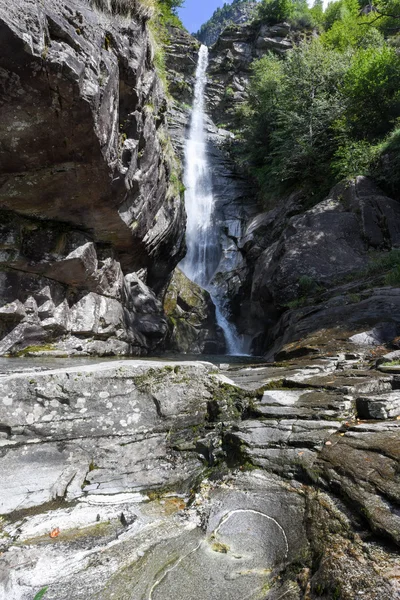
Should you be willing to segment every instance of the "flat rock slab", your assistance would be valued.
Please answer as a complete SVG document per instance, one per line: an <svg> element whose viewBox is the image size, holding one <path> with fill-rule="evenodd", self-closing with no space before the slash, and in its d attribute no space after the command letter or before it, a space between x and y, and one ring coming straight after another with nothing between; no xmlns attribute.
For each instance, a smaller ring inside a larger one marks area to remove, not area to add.
<svg viewBox="0 0 400 600"><path fill-rule="evenodd" d="M350 418L354 413L351 399L340 394L322 390L308 389L289 389L287 390L271 390L265 391L260 402L254 402L254 408L261 416L271 418L280 418L289 417L309 419L325 419L329 420Z"/></svg>
<svg viewBox="0 0 400 600"><path fill-rule="evenodd" d="M273 382L280 381L288 379L297 383L305 381L315 376L323 376L335 370L338 361L337 357L332 359L321 359L313 361L312 365L300 362L289 363L283 367L278 365L268 364L256 364L243 367L238 367L234 365L223 365L221 371L243 389L254 390L260 389L267 385L273 386Z"/></svg>
<svg viewBox="0 0 400 600"><path fill-rule="evenodd" d="M258 466L286 476L292 476L312 467L318 453L326 442L331 443L329 438L341 428L341 422L321 420L315 421L299 419L282 419L278 421L273 419L261 421L251 420L243 422L238 428L227 435L227 442L232 446L232 455L239 452L242 462L248 460Z"/></svg>
<svg viewBox="0 0 400 600"><path fill-rule="evenodd" d="M305 500L293 487L259 471L232 476L218 486L205 481L193 507L185 508L185 500L170 496L150 502L128 494L105 497L102 502L90 495L73 506L30 516L6 526L7 534L15 537L16 545L5 555L0 568L0 595L15 600L31 600L40 587L49 586L46 596L50 600L66 600L72 598L134 600L213 600L217 598L226 600L259 599L263 589L281 589L279 581L273 582L273 571L282 569L288 561L307 551L308 545L304 524ZM57 527L60 531L56 537L51 538L49 533Z"/></svg>
<svg viewBox="0 0 400 600"><path fill-rule="evenodd" d="M209 363L170 363L151 361L112 361L33 373L14 373L0 376L0 445L3 455L0 465L0 514L28 508L62 497L71 500L88 493L105 494L137 491L172 485L189 480L201 471L202 463L197 454L176 452L171 446L170 438L173 432L182 430L193 436L194 429L207 421L207 403L212 397L210 390L215 384L210 374L216 369Z"/></svg>

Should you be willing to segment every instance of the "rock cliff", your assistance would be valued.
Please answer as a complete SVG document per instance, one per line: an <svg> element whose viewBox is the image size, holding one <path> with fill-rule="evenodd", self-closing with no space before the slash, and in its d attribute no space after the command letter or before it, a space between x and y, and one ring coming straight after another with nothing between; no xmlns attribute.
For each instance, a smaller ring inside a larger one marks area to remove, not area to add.
<svg viewBox="0 0 400 600"><path fill-rule="evenodd" d="M184 230L185 218L179 182L179 165L169 140L166 117L167 105L166 95L154 65L154 48L147 24L149 16L139 1L128 17L103 12L85 0L31 2L23 0L10 4L3 0L0 4L0 100L2 117L0 127L1 290L0 353L13 352L45 343L69 352L143 353L155 347L165 335L167 328L159 298L165 289L172 270L184 254Z"/></svg>
<svg viewBox="0 0 400 600"><path fill-rule="evenodd" d="M363 333L365 345L393 344L400 333L397 307L400 299L398 280L400 206L398 202L389 198L371 181L363 176L336 185L327 198L309 210L305 210L306 199L300 194L294 194L272 210L258 216L249 223L245 234L240 243L247 260L247 277L236 300L236 309L245 329L259 335L257 350L272 357L287 344L301 347L334 345Z"/></svg>
<svg viewBox="0 0 400 600"><path fill-rule="evenodd" d="M202 25L198 32L194 34L197 39L207 46L212 46L218 39L221 33L231 24L239 24L248 22L254 16L257 7L257 3L251 0L233 0L232 3L225 3L221 8L217 8L210 19Z"/></svg>
<svg viewBox="0 0 400 600"><path fill-rule="evenodd" d="M230 238L233 261L230 268L220 268L216 278L220 292L226 299L226 308L241 333L253 339L252 352L266 355L270 360L287 346L289 352L305 352L307 347L326 347L330 343L337 349L343 341L361 334L366 344L395 344L400 331L397 307L399 300L398 254L399 202L388 197L369 179L360 177L340 183L320 202L298 190L286 198L277 199L271 211L256 205L257 188L242 165L237 164L236 158L240 149L240 104L245 101L252 63L269 51L282 54L298 42L300 33L284 23L272 26L252 22L240 26L232 25L224 30L211 50L209 71L208 102L210 114L215 122L227 130L220 148L228 158L232 168L247 185L247 192L240 197L236 206L235 194L231 192L233 212L237 215L248 215Z"/></svg>

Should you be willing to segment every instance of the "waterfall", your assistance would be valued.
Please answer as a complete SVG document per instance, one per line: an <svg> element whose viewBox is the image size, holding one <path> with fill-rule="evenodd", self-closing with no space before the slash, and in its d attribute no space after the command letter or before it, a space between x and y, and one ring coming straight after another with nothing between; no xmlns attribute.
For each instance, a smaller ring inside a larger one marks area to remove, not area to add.
<svg viewBox="0 0 400 600"><path fill-rule="evenodd" d="M186 234L187 254L180 266L185 275L194 282L209 291L216 307L216 316L218 324L224 332L228 353L232 355L240 355L242 343L233 325L228 322L217 296L213 296L213 291L210 285L211 280L216 271L221 258L221 249L218 237L218 230L215 216L215 200L213 195L212 176L207 154L207 143L205 127L206 123L205 110L205 89L207 80L208 54L208 48L202 44L199 52L194 99L189 135L185 144L185 166L184 170L185 198L185 204L187 215L187 230Z"/></svg>

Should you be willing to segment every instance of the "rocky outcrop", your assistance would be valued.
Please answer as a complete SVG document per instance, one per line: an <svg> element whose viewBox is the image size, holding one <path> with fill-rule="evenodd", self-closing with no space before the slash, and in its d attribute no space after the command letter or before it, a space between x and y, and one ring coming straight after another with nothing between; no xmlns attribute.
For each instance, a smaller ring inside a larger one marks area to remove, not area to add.
<svg viewBox="0 0 400 600"><path fill-rule="evenodd" d="M397 547L400 543L398 510L398 421L391 417L384 421L358 421L358 396L397 397L398 376L378 373L359 351L357 357L325 356L277 365L225 366L222 372L210 363L129 361L83 364L54 369L49 364L27 370L14 361L1 362L0 442L2 449L0 503L1 594L9 599L30 600L44 587L49 600L65 600L73 597L147 600L227 597L231 600L286 597L292 600L330 598L377 600L397 600L400 596Z"/></svg>
<svg viewBox="0 0 400 600"><path fill-rule="evenodd" d="M47 344L71 337L72 345L93 351L106 340L114 339L109 351L144 353L165 336L167 326L157 297L165 290L171 272L184 253L184 213L179 182L179 167L168 138L166 118L167 103L164 90L154 67L154 52L146 24L148 17L138 6L128 18L99 11L86 0L43 2L37 5L27 0L20 0L11 5L3 1L0 5L1 135L0 161L1 257L1 352L15 351L29 345Z"/></svg>
<svg viewBox="0 0 400 600"><path fill-rule="evenodd" d="M222 8L218 8L207 22L202 25L200 29L195 35L197 39L207 46L211 46L216 43L220 35L228 26L244 24L252 20L256 15L257 3L251 0L234 0L231 4L225 3Z"/></svg>
<svg viewBox="0 0 400 600"><path fill-rule="evenodd" d="M180 353L203 354L224 354L226 348L223 333L216 324L215 307L209 293L191 281L177 268L174 274L164 300L164 308L169 324L169 335L166 343L169 351Z"/></svg>
<svg viewBox="0 0 400 600"><path fill-rule="evenodd" d="M169 42L165 49L166 57L167 74L169 89L172 95L172 101L169 107L168 127L174 147L182 161L184 158L184 148L186 136L190 121L191 107L194 93L196 66L197 68L198 52L200 45L198 41L184 30L176 27L169 27L168 31L169 37Z"/></svg>
<svg viewBox="0 0 400 600"><path fill-rule="evenodd" d="M240 129L240 118L236 115L236 110L247 97L247 90L251 73L251 66L253 62L269 52L282 54L293 47L295 35L288 24L284 23L274 26L270 26L254 21L238 25L230 25L221 34L210 52L210 66L209 70L210 78L208 87L209 109L216 124L223 126L228 129Z"/></svg>
<svg viewBox="0 0 400 600"><path fill-rule="evenodd" d="M304 346L313 345L315 340L324 346L329 342L328 330L334 339L348 339L375 328L375 333L364 333L364 342L356 337L353 342L373 345L390 342L399 334L399 324L394 307L399 303L399 293L395 285L396 259L400 240L399 234L400 210L399 204L386 196L367 178L359 177L354 180L340 183L331 192L329 197L310 209L305 211L308 200L302 193L293 194L271 211L259 215L250 221L239 245L246 259L247 270L243 268L239 293L233 303L233 309L242 327L259 336L256 348L259 353L267 351L270 358L285 345L303 340ZM237 283L231 282L231 298L237 289Z"/></svg>

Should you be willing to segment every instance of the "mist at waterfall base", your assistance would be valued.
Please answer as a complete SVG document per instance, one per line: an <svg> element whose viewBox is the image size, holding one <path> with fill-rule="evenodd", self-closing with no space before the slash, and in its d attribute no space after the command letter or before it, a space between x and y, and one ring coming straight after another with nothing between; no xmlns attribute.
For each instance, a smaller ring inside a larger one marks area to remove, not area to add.
<svg viewBox="0 0 400 600"><path fill-rule="evenodd" d="M207 143L205 129L205 90L207 78L208 50L207 46L201 46L197 65L194 98L189 134L185 143L185 163L184 167L185 203L187 215L187 228L186 232L187 254L179 266L188 278L209 292L215 305L217 323L224 332L228 355L245 355L242 347L243 343L233 324L229 323L219 299L213 292L211 282L221 258L221 250L218 237L218 231L215 216L215 199L213 195L212 176L207 156Z"/></svg>

